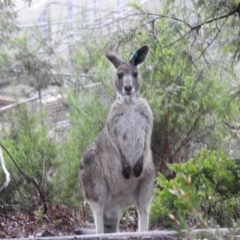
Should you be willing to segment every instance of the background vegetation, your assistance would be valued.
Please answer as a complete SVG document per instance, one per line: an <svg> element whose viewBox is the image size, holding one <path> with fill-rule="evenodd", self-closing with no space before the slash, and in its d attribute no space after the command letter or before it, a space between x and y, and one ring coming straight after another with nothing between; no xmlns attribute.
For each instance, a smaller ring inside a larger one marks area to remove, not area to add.
<svg viewBox="0 0 240 240"><path fill-rule="evenodd" d="M72 75L75 80L71 86L58 87L68 111L69 128L65 129L65 134L59 142L49 134L50 130L46 120L46 110L43 106L40 112L32 113L25 107L19 106L11 113L12 119L10 128L0 132L1 142L15 160L19 168L37 184L38 188L17 169L10 156L4 151L5 162L12 178L11 184L0 196L1 205L5 208L15 209L20 207L24 209L31 209L45 201L65 204L70 208L82 206L83 200L78 184L78 176L79 160L86 147L96 136L103 126L109 107L115 96L112 85L113 73L103 55L105 48L119 53L124 59L128 59L132 50L144 44L148 44L151 50L147 60L141 68L142 78L142 96L148 100L154 113L154 129L152 139L152 146L157 176L155 193L151 210L151 223L153 227L158 224L165 227L194 226L224 226L231 227L233 222L239 222L239 189L240 185L238 133L239 125L239 74L240 31L239 26L240 4L239 0L209 1L202 0L178 1L171 0L161 4L159 12L152 12L134 2L130 4L132 10L127 17L119 18L113 25L113 32L106 39L107 31L104 26L99 29L77 29L84 36L89 36L88 40L76 41L69 45L71 51ZM1 78L6 78L18 71L28 72L29 81L38 93L40 100L42 90L48 87L50 79L62 84L64 79L54 77L53 71L62 71L61 66L65 66L64 58L52 61L45 57L54 53L54 46L44 45L40 36L36 31L34 42L39 43L32 45L28 43L29 32L19 34L15 15L8 6L2 4L0 13L2 20L0 26L0 60ZM82 81L81 73L85 73L96 87L88 89ZM0 182L4 182L4 175L1 171ZM43 196L41 199L39 190Z"/></svg>

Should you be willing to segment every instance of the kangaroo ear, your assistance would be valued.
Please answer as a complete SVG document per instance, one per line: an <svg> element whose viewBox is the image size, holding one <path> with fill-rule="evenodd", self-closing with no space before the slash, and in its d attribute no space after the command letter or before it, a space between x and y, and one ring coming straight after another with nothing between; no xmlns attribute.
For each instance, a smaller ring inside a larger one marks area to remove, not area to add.
<svg viewBox="0 0 240 240"><path fill-rule="evenodd" d="M106 50L105 55L109 61L113 64L115 68L118 68L121 63L123 63L123 62L115 53L108 51L107 52Z"/></svg>
<svg viewBox="0 0 240 240"><path fill-rule="evenodd" d="M140 48L135 52L134 51L131 57L130 62L131 63L135 66L136 66L144 62L147 56L149 51L149 47L145 45L146 46L143 46Z"/></svg>

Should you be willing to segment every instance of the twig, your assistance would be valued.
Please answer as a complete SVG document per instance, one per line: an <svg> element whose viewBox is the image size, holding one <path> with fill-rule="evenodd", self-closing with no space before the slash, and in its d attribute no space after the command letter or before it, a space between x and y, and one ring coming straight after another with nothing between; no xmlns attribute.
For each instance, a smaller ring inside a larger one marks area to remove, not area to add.
<svg viewBox="0 0 240 240"><path fill-rule="evenodd" d="M156 16L158 17L150 21L154 21L160 18L167 18L175 21L180 22L184 24L190 28L192 28L192 26L190 24L183 20L173 16L162 15L158 14L150 13L144 13L150 16Z"/></svg>
<svg viewBox="0 0 240 240"><path fill-rule="evenodd" d="M202 218L201 214L197 211L196 210L194 207L192 210L194 214L198 219L206 228L205 232L206 230L206 232L211 231L212 231L212 227L211 229L210 227L206 221ZM216 228L215 232L215 236L214 236L216 240L222 240L222 236L221 238L217 233L219 233L219 232ZM232 231L228 230L230 234ZM226 231L223 231L223 233L226 233ZM193 230L194 231L189 231L191 232L195 231ZM197 230L196 228L195 230Z"/></svg>
<svg viewBox="0 0 240 240"><path fill-rule="evenodd" d="M198 31L203 25L209 24L216 21L223 19L226 21L227 18L235 14L235 13L239 13L240 15L240 2L239 5L233 10L228 13L218 17L210 19L211 20L204 21L201 23L195 26L192 26L186 22L177 18L170 17L167 17L171 19L173 20L181 22L188 26L190 29L182 36L176 40L163 47L164 48L165 48L169 47L173 45L179 41L180 41L193 31L196 30ZM161 17L168 18L166 17L168 16L159 15L159 18L163 18ZM145 14L147 14L146 12ZM218 36L218 33L217 34Z"/></svg>
<svg viewBox="0 0 240 240"><path fill-rule="evenodd" d="M216 39L220 33L223 27L226 22L227 19L225 19L221 26L217 31L217 32L214 37L207 45L203 50L200 56L195 59L194 62L195 62L202 56L204 56L204 54L206 51Z"/></svg>
<svg viewBox="0 0 240 240"><path fill-rule="evenodd" d="M36 188L37 189L41 199L43 203L44 209L44 215L47 211L47 207L44 196L43 195L37 184L34 179L26 175L20 168L17 164L13 157L12 156L9 152L2 144L3 143L0 143L0 147L2 147L9 156L13 162L14 164L17 168L20 173L28 180L33 183L33 184Z"/></svg>
<svg viewBox="0 0 240 240"><path fill-rule="evenodd" d="M161 15L159 14L154 14L145 12L145 15L157 16L159 20L159 18L166 18L183 23L184 24L189 27L191 31L194 30L199 30L203 25L212 23L213 22L223 19L227 19L230 16L234 15L236 13L240 13L240 2L237 7L228 13L215 18L209 19L211 20L203 21L202 23L198 24L195 26L191 26L190 24L183 20L172 16Z"/></svg>
<svg viewBox="0 0 240 240"><path fill-rule="evenodd" d="M2 187L0 189L0 195L1 193L9 184L11 180L10 178L10 174L7 169L5 165L4 159L1 146L0 144L0 159L3 170L6 176L6 180Z"/></svg>
<svg viewBox="0 0 240 240"><path fill-rule="evenodd" d="M1 213L0 212L0 216L5 218L9 218L8 219L17 223L22 226L23 226L23 223L20 222L8 216Z"/></svg>
<svg viewBox="0 0 240 240"><path fill-rule="evenodd" d="M171 46L185 38L188 34L190 34L192 30L187 31L184 35L183 35L179 38L172 42L171 42L168 44L164 46L163 47L163 48L167 48Z"/></svg>
<svg viewBox="0 0 240 240"><path fill-rule="evenodd" d="M233 10L228 13L218 17L211 19L207 21L205 21L193 27L191 27L191 30L196 30L200 29L203 25L211 23L219 20L228 18L230 16L240 12L240 2L237 7Z"/></svg>
<svg viewBox="0 0 240 240"><path fill-rule="evenodd" d="M9 232L4 228L2 224L0 224L0 228L4 231L7 236L10 236Z"/></svg>
<svg viewBox="0 0 240 240"><path fill-rule="evenodd" d="M202 106L201 104L198 110L198 113L195 119L193 124L190 129L186 134L185 138L183 139L178 147L172 156L173 159L181 149L189 140L189 138L191 134L195 128L200 118L200 115L202 110Z"/></svg>

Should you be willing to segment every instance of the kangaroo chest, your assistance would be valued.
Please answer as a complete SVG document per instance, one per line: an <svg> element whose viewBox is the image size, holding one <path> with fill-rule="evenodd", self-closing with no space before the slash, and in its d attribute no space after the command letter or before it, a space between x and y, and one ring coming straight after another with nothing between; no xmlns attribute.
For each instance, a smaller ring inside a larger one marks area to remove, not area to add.
<svg viewBox="0 0 240 240"><path fill-rule="evenodd" d="M115 114L114 114L112 119L110 119L112 128L111 126L110 130L113 137L113 140L116 146L119 146L123 154L130 164L133 166L139 158L143 153L145 146L146 137L148 125L147 117L145 116L143 111L139 110L134 104L130 104L121 109Z"/></svg>
<svg viewBox="0 0 240 240"><path fill-rule="evenodd" d="M124 112L122 113L124 114L120 115L115 127L116 127L117 133L120 138L119 139L120 141L125 142L129 145L129 144L134 147L135 146L140 142L144 141L146 130L147 125L146 118L138 111L134 109L128 109L130 110Z"/></svg>

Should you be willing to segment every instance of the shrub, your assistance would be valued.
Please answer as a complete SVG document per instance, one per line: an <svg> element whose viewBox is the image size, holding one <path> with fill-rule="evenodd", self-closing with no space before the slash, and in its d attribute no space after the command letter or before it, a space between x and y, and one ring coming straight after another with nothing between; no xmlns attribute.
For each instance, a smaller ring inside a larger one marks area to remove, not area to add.
<svg viewBox="0 0 240 240"><path fill-rule="evenodd" d="M43 123L44 115L42 112L35 114L30 114L25 106L18 106L12 113L12 120L10 129L3 134L2 138L2 143L11 155L22 172L35 181L43 195L47 199L51 190L49 188L49 184L46 178L47 172L51 166L54 166L54 162L57 156L57 145L52 141L48 135L48 127ZM11 182L8 188L6 189L1 198L2 201L9 204L19 204L19 205L31 208L38 204L40 200L38 191L34 185L24 176L18 171L11 158L4 151L4 155L7 167L11 175ZM1 182L4 182L3 178L1 178ZM0 175L4 177L4 173Z"/></svg>
<svg viewBox="0 0 240 240"><path fill-rule="evenodd" d="M221 151L212 151L203 149L198 156L182 164L177 163L173 164L168 164L168 166L175 174L175 178L168 180L161 174L158 175L157 180L157 186L151 210L151 218L152 222L160 222L165 225L172 225L168 216L171 214L175 216L181 222L185 224L187 219L193 216L197 221L202 214L207 219L218 225L228 227L232 227L232 221L237 221L240 217L238 209L239 209L239 195L238 193L240 185L240 160L231 160Z"/></svg>

